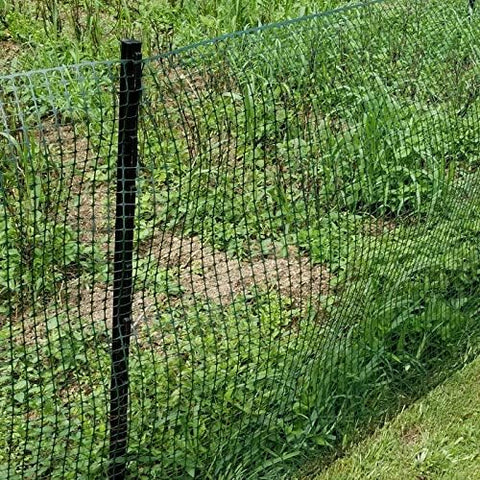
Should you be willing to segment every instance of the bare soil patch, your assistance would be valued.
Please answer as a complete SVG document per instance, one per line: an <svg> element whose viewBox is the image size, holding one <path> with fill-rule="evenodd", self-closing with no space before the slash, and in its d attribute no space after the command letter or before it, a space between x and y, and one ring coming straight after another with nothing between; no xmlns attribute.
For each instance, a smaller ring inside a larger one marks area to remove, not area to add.
<svg viewBox="0 0 480 480"><path fill-rule="evenodd" d="M309 259L298 255L295 248L291 247L286 258L267 257L244 261L229 257L226 253L217 251L202 243L198 237L184 238L164 233L153 238L150 244L150 251L162 267L168 270L176 277L186 293L200 296L221 304L229 304L239 295L248 293L254 286L274 290L283 296L290 297L296 304L300 305L330 291L331 275L326 266L312 265Z"/></svg>
<svg viewBox="0 0 480 480"><path fill-rule="evenodd" d="M173 274L187 295L199 296L221 304L230 304L238 295L247 293L255 287L272 290L283 296L290 297L299 305L329 291L331 276L326 266L312 265L309 258L300 256L294 247L290 248L285 258L269 257L240 261L210 247L202 243L198 237L188 238L176 236L170 233L159 232L149 241L142 243L139 253L143 256L153 255L152 269L158 266ZM94 243L105 242L99 246L104 252L112 252L114 217L114 207L111 189L108 184L91 181L98 161L91 149L88 139L81 137L72 126L60 126L51 121L45 124L41 133L53 154L59 156L58 161L63 162L67 159L70 172L70 196L65 209L66 221L78 232L79 240L85 243ZM197 92L198 85L191 88Z"/></svg>
<svg viewBox="0 0 480 480"><path fill-rule="evenodd" d="M17 324L17 343L27 346L38 344L43 344L50 341L48 337L53 334L56 329L63 325L69 324L72 331L80 331L88 337L92 333L109 333L112 327L113 311L113 288L104 283L98 283L91 287L81 286L79 279L74 279L60 289L57 296L44 309L37 309L17 318L17 321L21 320L21 326ZM155 300L152 295L144 292L136 292L133 297L133 307L132 318L133 334L137 335L139 326L143 324L150 325L155 317ZM59 318L58 327L47 327L47 322L53 318Z"/></svg>
<svg viewBox="0 0 480 480"><path fill-rule="evenodd" d="M413 426L409 428L402 431L401 440L407 445L412 446L410 445L415 445L420 439L422 435L422 433L421 429L417 426Z"/></svg>
<svg viewBox="0 0 480 480"><path fill-rule="evenodd" d="M240 295L255 294L256 289L273 292L283 297L290 298L295 306L320 308L321 296L331 293L332 275L325 265L313 265L308 257L301 256L295 247L290 247L285 257L276 256L256 257L246 260L234 258L203 243L199 237L184 237L157 230L151 239L143 242L138 251L140 256L152 258L152 269L157 267L166 270L182 288L182 292L172 300L172 305L195 303L196 299L205 299L225 306L230 304ZM64 205L59 205L60 215L77 233L80 242L97 246L108 255L113 252L114 201L113 182L96 182L95 174L100 158L90 145L89 139L84 137L71 125L61 125L50 119L44 123L38 131L39 139L46 147L53 160L61 166L61 180L70 191ZM56 298L43 309L25 314L21 343L31 344L48 337L46 321L54 316L61 316L74 325L80 322L82 329L102 328L110 330L112 322L113 291L111 287L101 282L91 286L80 285L80 279L73 279L60 287ZM158 292L137 292L134 297L133 322L134 326L151 324L167 294L159 288Z"/></svg>
<svg viewBox="0 0 480 480"><path fill-rule="evenodd" d="M61 166L61 176L62 188L68 190L69 194L64 205L59 207L65 217L65 221L78 233L78 240L86 244L100 243L100 248L105 251L112 247L113 240L114 212L114 192L112 192L108 183L113 184L113 182L101 182L96 180L96 171L102 160L98 153L92 147L88 138L80 133L71 125L57 125L52 119L43 124L39 134L47 149L51 159ZM105 242L109 241L110 245Z"/></svg>
<svg viewBox="0 0 480 480"><path fill-rule="evenodd" d="M0 72L9 70L10 64L14 58L15 58L19 55L21 51L21 46L11 40L7 39L5 40L0 40Z"/></svg>
<svg viewBox="0 0 480 480"><path fill-rule="evenodd" d="M398 225L392 220L387 219L383 218L377 218L373 217L368 221L366 221L363 227L364 233L374 237L378 237L389 232L393 231Z"/></svg>
<svg viewBox="0 0 480 480"><path fill-rule="evenodd" d="M67 289L67 293L64 297L64 304L67 305L68 316L72 316L76 319L80 319L95 328L111 330L113 318L113 288L105 284L99 283L92 288L84 287L82 288L77 280L74 280ZM150 324L153 320L155 316L155 300L152 295L145 292L136 292L133 296L132 318L133 334L135 334L139 325L144 324Z"/></svg>
<svg viewBox="0 0 480 480"><path fill-rule="evenodd" d="M292 246L286 258L258 258L248 261L241 261L202 243L197 237L183 238L165 232L153 237L147 255L152 255L152 268L162 268L175 278L184 290L168 302L170 306L184 308L202 299L226 306L232 303L238 296L254 293L255 289L271 291L292 300L294 306L320 308L321 297L331 292L332 276L326 266L312 265L309 259L298 255ZM59 287L58 295L44 308L23 315L18 340L20 344L31 345L48 340L49 331L46 325L49 319L57 317L86 333L111 331L112 321L113 287L104 283L97 283L92 286L82 285L79 279L73 279ZM159 292L139 291L134 293L132 321L133 333L141 344L147 341L141 331L144 327L148 330L158 314L158 309L165 305L168 294L159 288Z"/></svg>

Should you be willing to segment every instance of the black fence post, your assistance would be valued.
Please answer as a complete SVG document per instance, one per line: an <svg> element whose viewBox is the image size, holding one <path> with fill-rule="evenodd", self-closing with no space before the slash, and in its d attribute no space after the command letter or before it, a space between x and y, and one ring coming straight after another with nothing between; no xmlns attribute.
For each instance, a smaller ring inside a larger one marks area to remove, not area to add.
<svg viewBox="0 0 480 480"><path fill-rule="evenodd" d="M119 106L118 159L117 168L115 240L114 255L114 289L112 335L110 409L110 445L108 478L117 480L124 479L127 473L128 395L128 363L132 315L132 265L138 148L138 113L141 94L141 42L134 40L121 40L121 64Z"/></svg>

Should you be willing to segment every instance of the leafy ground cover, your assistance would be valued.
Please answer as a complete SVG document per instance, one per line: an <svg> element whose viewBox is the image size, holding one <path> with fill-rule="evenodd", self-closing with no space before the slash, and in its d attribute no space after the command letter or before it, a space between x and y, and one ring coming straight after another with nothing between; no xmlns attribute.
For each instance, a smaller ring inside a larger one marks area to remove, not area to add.
<svg viewBox="0 0 480 480"><path fill-rule="evenodd" d="M294 0L277 0L273 2L250 0L231 2L225 0L179 1L167 1L145 0L134 5L126 1L100 0L73 0L66 2L55 0L30 0L22 2L2 0L0 4L0 40L3 48L2 57L10 61L3 62L2 68L11 72L74 63L84 60L100 60L118 58L118 40L122 38L139 38L143 40L146 53L153 54L226 33L320 11L345 3L338 0L312 0L305 2Z"/></svg>
<svg viewBox="0 0 480 480"><path fill-rule="evenodd" d="M452 216L418 233L407 228L395 234L396 244L383 252L378 243L370 245L376 257L368 269L360 264L357 279L336 301L347 306L342 317L318 324L312 316L316 312L294 305L291 300L266 291L237 296L230 305L221 306L198 293L197 300L188 307L188 299L178 288L159 294L158 267L145 272L151 279L140 290L142 305L136 312L137 323L131 363L132 407L130 450L132 478L186 477L196 475L231 478L256 478L260 475L287 476L286 468L322 451L326 454L335 446L346 445L359 434L355 427L380 420L427 390L477 352L478 276L479 254L476 242L480 226L477 197L467 185L461 199L468 205L468 214ZM73 303L67 311L55 315L55 302L33 320L25 315L15 324L4 324L1 335L12 347L2 353L2 395L5 400L1 426L5 453L23 474L41 472L57 479L86 473L93 478L101 474L106 453L103 437L105 431L108 353L107 298L96 305L94 322L88 304L93 299L86 295L87 306ZM439 264L449 266L444 275L439 275ZM149 293L154 300L146 310ZM385 269L386 262L395 262L391 269ZM211 451L222 453L212 460ZM69 438L68 450L61 439ZM440 237L444 243L432 242ZM70 287L72 297L77 289Z"/></svg>
<svg viewBox="0 0 480 480"><path fill-rule="evenodd" d="M391 480L408 478L457 479L475 478L480 468L478 455L480 414L479 410L480 400L479 384L480 366L477 359L413 405L346 454L344 458L337 461L322 473L303 477L319 480L334 479L380 479Z"/></svg>

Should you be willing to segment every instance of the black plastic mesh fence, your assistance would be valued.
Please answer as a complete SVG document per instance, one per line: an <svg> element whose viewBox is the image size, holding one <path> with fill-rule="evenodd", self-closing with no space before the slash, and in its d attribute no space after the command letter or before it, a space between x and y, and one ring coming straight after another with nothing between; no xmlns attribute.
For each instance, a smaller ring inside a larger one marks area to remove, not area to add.
<svg viewBox="0 0 480 480"><path fill-rule="evenodd" d="M326 456L355 438L360 430L415 398L477 352L480 274L480 205L478 168L480 160L480 18L464 0L398 1L383 0L227 36L145 60L85 64L0 77L0 361L0 477L5 478L176 478L231 479L288 478L308 459ZM143 78L137 130L138 78L140 64Z"/></svg>

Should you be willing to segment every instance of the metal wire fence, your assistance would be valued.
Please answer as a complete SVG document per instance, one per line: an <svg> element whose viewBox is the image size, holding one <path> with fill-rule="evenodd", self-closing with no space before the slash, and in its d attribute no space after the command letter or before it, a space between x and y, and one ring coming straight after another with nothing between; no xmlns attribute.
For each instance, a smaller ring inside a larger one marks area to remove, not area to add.
<svg viewBox="0 0 480 480"><path fill-rule="evenodd" d="M0 470L2 478L170 478L235 479L284 478L309 459L330 454L354 439L360 430L407 403L462 364L478 351L480 198L479 193L480 112L479 19L463 0L397 1L381 0L225 36L142 61L137 42L124 42L122 60L77 65L0 77Z"/></svg>

